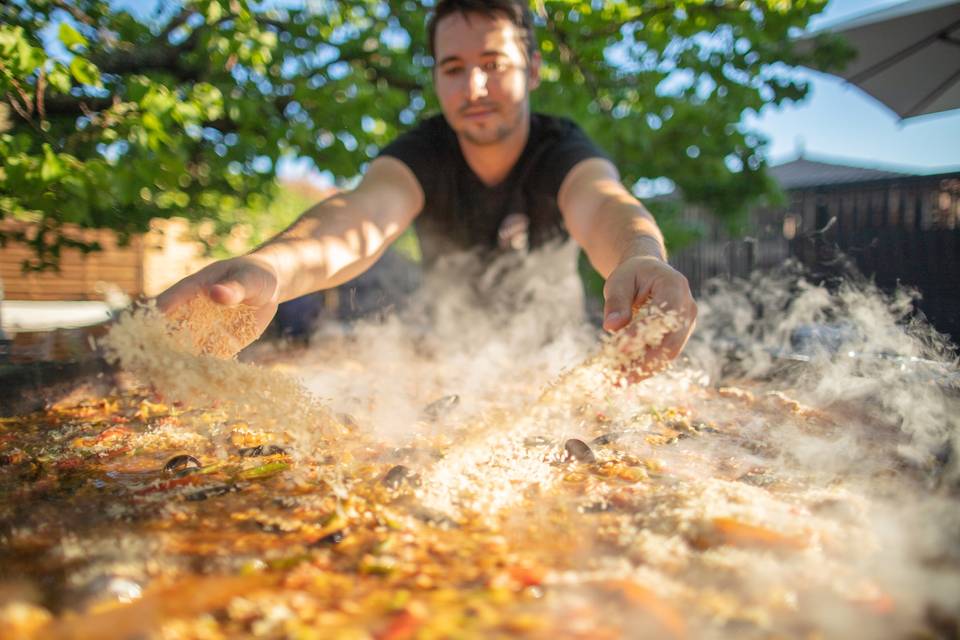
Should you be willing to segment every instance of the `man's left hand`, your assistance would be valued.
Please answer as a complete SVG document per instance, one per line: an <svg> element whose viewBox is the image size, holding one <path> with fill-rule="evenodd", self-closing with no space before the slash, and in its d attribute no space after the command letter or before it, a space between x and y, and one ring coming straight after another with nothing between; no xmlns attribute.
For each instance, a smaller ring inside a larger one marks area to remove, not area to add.
<svg viewBox="0 0 960 640"><path fill-rule="evenodd" d="M660 346L646 354L641 369L649 372L674 359L684 347L694 327L698 307L692 297L687 279L663 260L652 256L635 256L625 260L608 276L604 289L605 304L603 328L613 333L626 326L632 318L633 308L645 304L652 304L666 311L675 312L680 323L680 328L666 336Z"/></svg>

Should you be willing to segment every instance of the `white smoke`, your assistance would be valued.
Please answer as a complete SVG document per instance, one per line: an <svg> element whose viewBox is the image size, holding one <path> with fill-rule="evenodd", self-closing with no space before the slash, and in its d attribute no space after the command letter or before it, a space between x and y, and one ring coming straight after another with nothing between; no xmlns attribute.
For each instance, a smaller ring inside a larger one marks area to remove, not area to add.
<svg viewBox="0 0 960 640"><path fill-rule="evenodd" d="M400 312L383 318L361 321L345 332L338 327L321 327L311 349L292 363L309 390L329 400L333 408L362 416L381 435L399 441L414 436L417 430L416 423L424 406L444 396L457 395L461 401L449 412L459 420L485 411L514 409L534 400L548 381L580 361L595 345L598 331L586 324L581 289L574 266L576 247L568 243L524 256L509 253L485 264L473 253L449 256L427 275L421 289Z"/></svg>
<svg viewBox="0 0 960 640"><path fill-rule="evenodd" d="M800 400L819 408L839 412L848 410L862 416L863 437L880 440L891 439L902 457L932 473L960 477L957 461L960 450L960 374L955 347L913 311L917 293L903 287L892 293L881 292L870 282L854 276L830 287L811 284L796 265L789 265L776 274L756 274L747 281L715 281L701 304L697 331L686 352L692 366L708 370L715 381L734 376L766 383L769 388L790 387Z"/></svg>
<svg viewBox="0 0 960 640"><path fill-rule="evenodd" d="M738 637L736 624L775 634L813 624L834 638L857 632L892 638L922 627L929 606L947 610L960 605L958 471L960 447L960 397L955 349L913 312L914 293L904 289L886 295L864 280L851 279L832 287L813 284L795 267L741 281L713 283L699 303L698 327L681 361L668 371L630 388L578 388L562 402L542 402L543 391L598 350L600 332L586 323L571 244L482 264L472 255L451 257L428 276L424 286L403 311L384 320L359 322L347 331L323 329L309 351L289 363L308 387L339 410L354 413L367 430L400 446L423 435L445 435L451 443L442 462L423 461L421 498L434 507L471 507L467 495L488 516L537 535L554 535L571 545L553 572L554 605L584 596L597 603L596 580L626 580L671 594L655 611L687 606L691 627L702 637ZM595 483L597 505L630 503L613 536L582 500L554 496L551 488L570 481L571 468L562 459L565 438L589 439L607 433L619 438L613 446L592 445L601 464L625 455L644 462L650 475L625 496ZM455 393L461 402L435 423L422 418L424 404ZM661 435L664 413L677 409L698 432ZM893 613L868 613L886 607L887 597L896 603ZM549 442L544 450L530 449L530 438ZM541 496L534 507L521 499L532 491ZM791 550L772 555L761 548L767 544ZM563 528L556 531L556 512L566 513ZM716 547L718 534L734 541Z"/></svg>

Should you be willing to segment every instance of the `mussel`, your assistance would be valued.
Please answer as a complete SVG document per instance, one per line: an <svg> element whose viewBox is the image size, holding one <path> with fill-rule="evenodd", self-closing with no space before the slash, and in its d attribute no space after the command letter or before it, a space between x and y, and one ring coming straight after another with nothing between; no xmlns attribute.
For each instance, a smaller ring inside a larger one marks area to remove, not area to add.
<svg viewBox="0 0 960 640"><path fill-rule="evenodd" d="M626 436L628 432L622 431L617 432L611 432L603 434L589 441L591 445L606 445L617 441Z"/></svg>
<svg viewBox="0 0 960 640"><path fill-rule="evenodd" d="M404 465L397 465L388 470L380 482L389 489L397 489L404 483L410 484L415 486L420 484L420 476Z"/></svg>
<svg viewBox="0 0 960 640"><path fill-rule="evenodd" d="M760 467L756 467L749 470L737 478L738 481L758 487L766 487L776 483L777 479L769 473L766 469Z"/></svg>
<svg viewBox="0 0 960 640"><path fill-rule="evenodd" d="M596 456L588 445L581 440L577 439L568 439L565 443L564 448L568 458L571 458L584 463L592 463L596 461Z"/></svg>
<svg viewBox="0 0 960 640"><path fill-rule="evenodd" d="M285 455L287 454L286 450L279 446L271 444L266 445L259 445L252 447L240 448L238 451L238 455L242 457L262 457L274 455Z"/></svg>
<svg viewBox="0 0 960 640"><path fill-rule="evenodd" d="M337 421L343 426L351 430L355 430L360 427L359 423L351 414L347 413L337 413L336 416Z"/></svg>
<svg viewBox="0 0 960 640"><path fill-rule="evenodd" d="M528 448L541 447L550 445L553 441L545 436L536 435L538 436L531 436L524 439L523 445Z"/></svg>
<svg viewBox="0 0 960 640"><path fill-rule="evenodd" d="M232 492L239 491L241 487L236 484L221 483L212 485L198 490L191 493L186 494L185 499L188 501L202 501L212 497L220 496Z"/></svg>
<svg viewBox="0 0 960 640"><path fill-rule="evenodd" d="M347 536L343 530L337 530L310 543L309 547L317 547L334 546L340 543Z"/></svg>
<svg viewBox="0 0 960 640"><path fill-rule="evenodd" d="M429 421L436 421L450 411L459 404L460 396L455 394L442 397L430 403L423 408L421 412L422 418Z"/></svg>
<svg viewBox="0 0 960 640"><path fill-rule="evenodd" d="M459 523L449 516L439 511L427 508L421 505L411 505L410 512L414 517L423 522L444 529L452 529L459 528Z"/></svg>
<svg viewBox="0 0 960 640"><path fill-rule="evenodd" d="M201 464L197 458L187 454L181 454L172 457L166 463L163 468L163 472L169 474L175 474L190 473L201 468Z"/></svg>
<svg viewBox="0 0 960 640"><path fill-rule="evenodd" d="M303 499L297 496L281 496L274 497L272 501L275 506L285 509L293 509L303 504Z"/></svg>
<svg viewBox="0 0 960 640"><path fill-rule="evenodd" d="M428 464L436 460L442 459L444 456L443 452L436 449L432 449L412 446L408 446L395 449L389 453L388 458L391 461L405 462L416 464Z"/></svg>
<svg viewBox="0 0 960 640"><path fill-rule="evenodd" d="M86 610L110 602L129 603L140 598L142 594L142 587L138 582L129 577L116 575L101 575L94 578L85 584L77 591L73 593L74 606L81 610Z"/></svg>

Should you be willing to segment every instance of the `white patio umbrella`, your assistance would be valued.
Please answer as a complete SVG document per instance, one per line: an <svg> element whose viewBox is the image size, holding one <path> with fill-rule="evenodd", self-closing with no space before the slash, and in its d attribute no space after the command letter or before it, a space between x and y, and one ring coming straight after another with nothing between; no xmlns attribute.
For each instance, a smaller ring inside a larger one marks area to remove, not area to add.
<svg viewBox="0 0 960 640"><path fill-rule="evenodd" d="M805 39L811 39L818 33L828 32L843 36L857 51L857 55L843 71L833 73L856 85L904 118L908 118L960 108L960 0L912 0L824 28Z"/></svg>

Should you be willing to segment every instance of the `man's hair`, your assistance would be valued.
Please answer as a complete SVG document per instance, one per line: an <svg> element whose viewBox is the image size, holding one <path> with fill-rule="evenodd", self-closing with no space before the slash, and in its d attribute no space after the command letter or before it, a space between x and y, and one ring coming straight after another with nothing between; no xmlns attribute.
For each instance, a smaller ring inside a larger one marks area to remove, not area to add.
<svg viewBox="0 0 960 640"><path fill-rule="evenodd" d="M535 34L533 16L527 0L438 0L435 8L427 23L428 46L431 56L436 57L435 43L436 27L440 20L455 13L461 13L466 19L471 14L479 14L490 18L505 17L517 28L527 56L531 57L538 47Z"/></svg>

